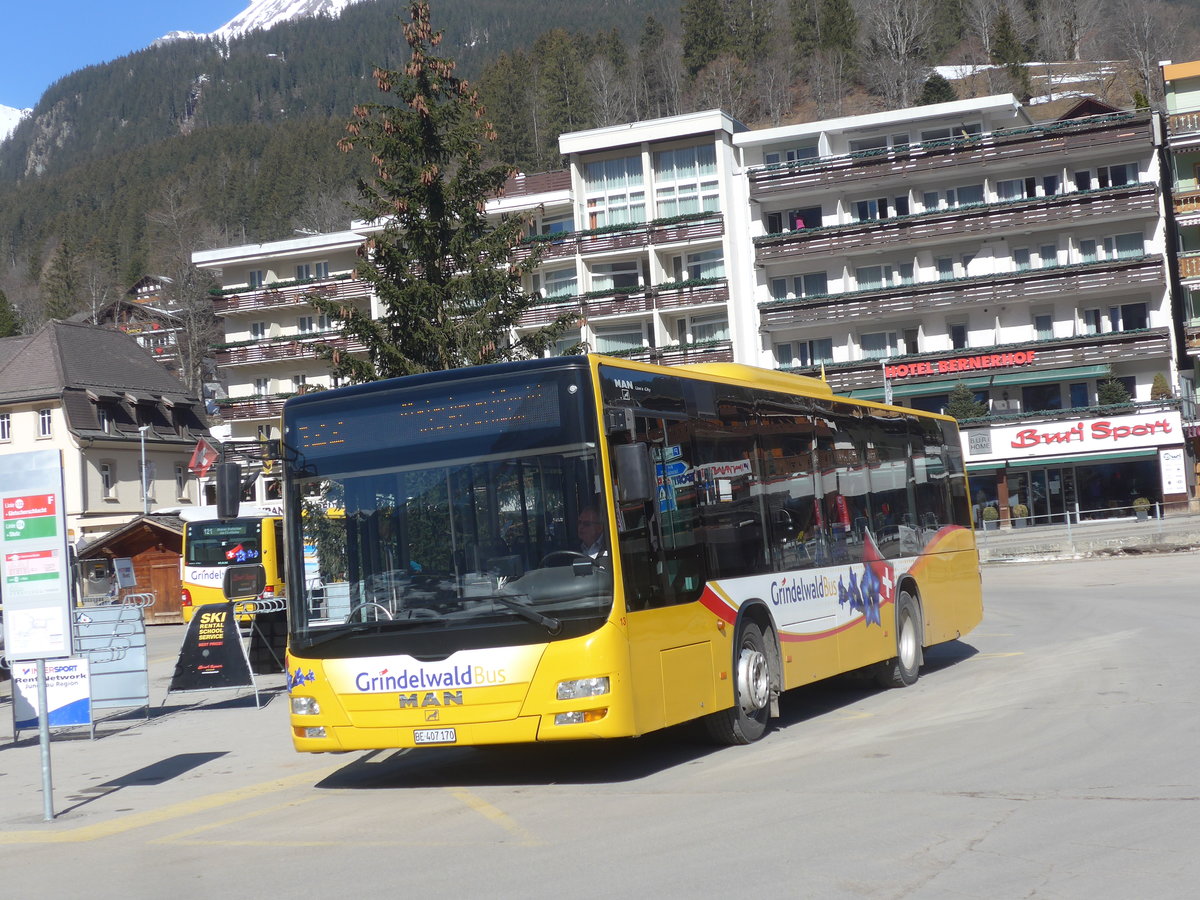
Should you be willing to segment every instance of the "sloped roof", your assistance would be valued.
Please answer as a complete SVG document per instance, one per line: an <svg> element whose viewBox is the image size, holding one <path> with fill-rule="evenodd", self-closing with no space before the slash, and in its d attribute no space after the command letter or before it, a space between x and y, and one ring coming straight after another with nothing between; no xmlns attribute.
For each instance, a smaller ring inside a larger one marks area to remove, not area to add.
<svg viewBox="0 0 1200 900"><path fill-rule="evenodd" d="M123 394L128 391L167 397L175 402L199 402L178 379L168 372L131 337L118 331L62 321L49 321L31 336L0 339L0 401L11 402L59 395L66 389L92 390L107 394Z"/></svg>

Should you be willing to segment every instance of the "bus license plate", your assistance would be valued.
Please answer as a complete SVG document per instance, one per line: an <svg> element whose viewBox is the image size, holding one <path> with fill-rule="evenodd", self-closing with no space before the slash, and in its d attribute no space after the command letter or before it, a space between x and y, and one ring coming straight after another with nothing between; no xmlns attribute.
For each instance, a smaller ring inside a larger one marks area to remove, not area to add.
<svg viewBox="0 0 1200 900"><path fill-rule="evenodd" d="M418 729L414 730L414 742L417 744L431 744L456 743L456 730L453 728L441 728L439 729Z"/></svg>

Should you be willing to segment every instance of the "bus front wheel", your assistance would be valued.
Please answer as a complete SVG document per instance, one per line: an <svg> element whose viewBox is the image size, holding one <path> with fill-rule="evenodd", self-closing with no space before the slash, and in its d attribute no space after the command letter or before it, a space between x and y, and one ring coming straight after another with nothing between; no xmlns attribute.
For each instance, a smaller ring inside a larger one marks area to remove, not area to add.
<svg viewBox="0 0 1200 900"><path fill-rule="evenodd" d="M747 621L739 629L734 660L734 677L735 701L732 707L706 717L705 723L710 736L721 744L749 744L759 739L766 731L770 711L771 689L770 664L763 632L757 624Z"/></svg>
<svg viewBox="0 0 1200 900"><path fill-rule="evenodd" d="M882 687L891 688L910 686L918 680L921 661L921 637L920 618L916 602L908 591L901 591L896 599L894 627L897 655L878 664L876 680Z"/></svg>

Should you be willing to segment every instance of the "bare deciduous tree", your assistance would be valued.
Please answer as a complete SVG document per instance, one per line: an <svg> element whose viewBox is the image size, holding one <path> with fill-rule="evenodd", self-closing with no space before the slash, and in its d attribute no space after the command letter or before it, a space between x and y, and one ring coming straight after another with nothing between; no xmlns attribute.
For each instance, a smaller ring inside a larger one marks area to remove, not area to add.
<svg viewBox="0 0 1200 900"><path fill-rule="evenodd" d="M863 0L859 16L865 27L866 50L863 55L867 77L889 107L900 108L911 106L924 80L925 72L920 64L928 41L930 10L926 0Z"/></svg>
<svg viewBox="0 0 1200 900"><path fill-rule="evenodd" d="M1094 51L1108 17L1106 13L1106 0L1041 0L1038 19L1040 46L1047 59L1058 60L1080 60Z"/></svg>
<svg viewBox="0 0 1200 900"><path fill-rule="evenodd" d="M606 126L619 124L630 121L631 115L631 107L629 86L611 61L606 56L596 55L586 65L586 79L592 91L593 114L596 126Z"/></svg>

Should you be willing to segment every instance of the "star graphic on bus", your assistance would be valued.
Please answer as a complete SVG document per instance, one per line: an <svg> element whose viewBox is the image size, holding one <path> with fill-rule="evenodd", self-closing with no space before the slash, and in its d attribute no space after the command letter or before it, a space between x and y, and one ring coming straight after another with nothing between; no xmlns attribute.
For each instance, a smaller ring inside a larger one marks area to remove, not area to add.
<svg viewBox="0 0 1200 900"><path fill-rule="evenodd" d="M294 688L303 686L304 684L315 681L315 673L310 669L306 674L301 668L297 668L295 672L290 674L287 679L287 688L290 692Z"/></svg>
<svg viewBox="0 0 1200 900"><path fill-rule="evenodd" d="M864 533L862 590L865 620L868 625L873 624L881 625L881 606L894 601L894 567L884 559L869 530Z"/></svg>

